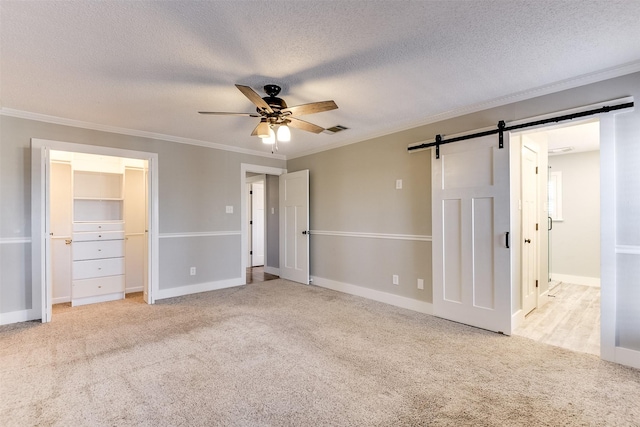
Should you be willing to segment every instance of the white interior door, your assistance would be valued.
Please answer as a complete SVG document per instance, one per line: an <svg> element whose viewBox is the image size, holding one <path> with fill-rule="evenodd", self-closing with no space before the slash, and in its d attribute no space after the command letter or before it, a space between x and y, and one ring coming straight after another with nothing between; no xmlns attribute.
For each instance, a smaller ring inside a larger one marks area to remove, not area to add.
<svg viewBox="0 0 640 427"><path fill-rule="evenodd" d="M308 231L309 223L309 170L300 171L281 175L279 181L280 234L280 277L304 284L309 284L309 235Z"/></svg>
<svg viewBox="0 0 640 427"><path fill-rule="evenodd" d="M527 314L537 307L537 274L538 268L537 261L538 233L536 229L538 206L537 202L538 198L537 191L537 153L528 147L523 145L522 150L522 238L521 246L522 250L522 296L523 312Z"/></svg>
<svg viewBox="0 0 640 427"><path fill-rule="evenodd" d="M265 251L264 249L265 245L265 212L264 185L264 181L251 183L251 237L252 241L251 248L251 266L260 266L264 265Z"/></svg>
<svg viewBox="0 0 640 427"><path fill-rule="evenodd" d="M72 256L71 252L72 232L71 228L72 220L72 168L70 163L64 162L52 161L50 165L50 233L51 254L52 304L62 303L71 301L71 264Z"/></svg>
<svg viewBox="0 0 640 427"><path fill-rule="evenodd" d="M439 317L506 334L511 334L511 290L510 253L506 240L509 229L509 150L508 135L505 135L505 148L498 149L498 136L490 136L440 146L440 159L435 159L435 149L432 154L433 266L433 300L434 314Z"/></svg>

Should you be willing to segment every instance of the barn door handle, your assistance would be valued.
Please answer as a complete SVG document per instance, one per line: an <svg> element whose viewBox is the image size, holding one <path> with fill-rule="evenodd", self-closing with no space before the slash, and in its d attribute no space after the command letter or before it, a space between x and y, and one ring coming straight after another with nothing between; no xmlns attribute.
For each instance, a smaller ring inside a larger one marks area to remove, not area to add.
<svg viewBox="0 0 640 427"><path fill-rule="evenodd" d="M506 232L505 235L505 242L506 248L510 248L509 236L509 232Z"/></svg>

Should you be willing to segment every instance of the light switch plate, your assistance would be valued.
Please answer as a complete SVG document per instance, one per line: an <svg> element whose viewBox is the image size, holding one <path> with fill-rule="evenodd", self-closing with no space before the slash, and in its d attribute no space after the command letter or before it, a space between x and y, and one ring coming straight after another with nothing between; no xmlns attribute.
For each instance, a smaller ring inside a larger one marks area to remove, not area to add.
<svg viewBox="0 0 640 427"><path fill-rule="evenodd" d="M226 206L226 213L233 213L233 206Z"/></svg>
<svg viewBox="0 0 640 427"><path fill-rule="evenodd" d="M396 182L396 189L402 189L402 179L397 179Z"/></svg>

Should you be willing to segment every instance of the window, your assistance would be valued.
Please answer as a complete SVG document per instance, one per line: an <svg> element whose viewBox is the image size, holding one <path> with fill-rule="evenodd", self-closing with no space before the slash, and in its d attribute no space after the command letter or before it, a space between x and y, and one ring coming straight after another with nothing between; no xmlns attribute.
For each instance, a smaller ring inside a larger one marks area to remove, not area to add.
<svg viewBox="0 0 640 427"><path fill-rule="evenodd" d="M555 221L563 221L562 210L562 172L560 171L549 173L548 192L548 198L549 216Z"/></svg>

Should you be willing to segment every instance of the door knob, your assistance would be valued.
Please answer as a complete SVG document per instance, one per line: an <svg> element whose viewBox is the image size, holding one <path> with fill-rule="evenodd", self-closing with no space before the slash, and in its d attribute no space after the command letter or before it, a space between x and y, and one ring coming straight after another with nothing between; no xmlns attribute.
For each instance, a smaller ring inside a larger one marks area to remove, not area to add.
<svg viewBox="0 0 640 427"><path fill-rule="evenodd" d="M305 230L301 232L303 233L301 234L305 235L309 234L309 232Z"/></svg>
<svg viewBox="0 0 640 427"><path fill-rule="evenodd" d="M531 243L531 240L529 239L525 239L524 242L527 243Z"/></svg>
<svg viewBox="0 0 640 427"><path fill-rule="evenodd" d="M70 245L72 242L72 240L70 239L65 239L65 243L66 245Z"/></svg>

